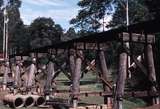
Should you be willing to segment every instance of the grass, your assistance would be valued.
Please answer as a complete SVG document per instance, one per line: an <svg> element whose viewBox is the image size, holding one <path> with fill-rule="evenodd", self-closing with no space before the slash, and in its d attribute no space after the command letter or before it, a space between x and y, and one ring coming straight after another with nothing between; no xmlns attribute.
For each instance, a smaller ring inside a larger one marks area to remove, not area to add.
<svg viewBox="0 0 160 109"><path fill-rule="evenodd" d="M146 105L146 104L143 100L139 99L132 98L130 99L124 100L124 109L134 109L140 107L145 107Z"/></svg>

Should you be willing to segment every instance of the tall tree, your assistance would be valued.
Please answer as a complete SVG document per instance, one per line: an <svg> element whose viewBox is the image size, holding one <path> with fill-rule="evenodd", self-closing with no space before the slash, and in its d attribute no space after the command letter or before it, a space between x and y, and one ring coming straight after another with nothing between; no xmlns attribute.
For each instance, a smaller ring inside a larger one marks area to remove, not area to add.
<svg viewBox="0 0 160 109"><path fill-rule="evenodd" d="M74 29L74 27L73 29L72 27L68 29L66 33L65 33L61 39L63 40L61 41L67 41L72 39L77 38L77 34Z"/></svg>
<svg viewBox="0 0 160 109"><path fill-rule="evenodd" d="M76 27L80 28L81 30L85 30L94 32L98 32L96 31L103 25L100 22L101 18L102 20L104 16L106 11L111 12L111 6L112 0L82 0L78 2L78 6L82 9L80 9L78 15L70 21L70 24L72 24Z"/></svg>
<svg viewBox="0 0 160 109"><path fill-rule="evenodd" d="M152 15L150 14L148 9L145 3L145 0L128 0L128 8L129 6L128 10L129 20L129 24L133 24L139 22L148 20L152 19ZM113 15L113 17L111 21L108 26L113 27L118 26L122 26L123 24L123 26L127 24L127 22L126 15L127 17L126 10L126 6L127 0L115 0L114 3L115 11Z"/></svg>
<svg viewBox="0 0 160 109"><path fill-rule="evenodd" d="M24 51L28 50L30 48L29 41L29 27L23 24L22 20L20 23L19 21L15 27L16 29L12 32L13 34L11 40L10 39L11 44L9 45L11 45L11 49L16 49L17 52Z"/></svg>
<svg viewBox="0 0 160 109"><path fill-rule="evenodd" d="M72 24L76 27L80 29L80 31L89 31L94 32L98 30L102 25L100 21L104 18L105 14L111 14L113 18L112 19L107 27L112 27L126 25L126 4L127 0L82 0L78 2L78 6L82 9L80 9L78 15L70 21L70 24ZM136 23L142 21L153 19L153 16L148 9L149 6L150 8L150 10L159 9L159 5L155 5L158 3L158 0L153 1L149 0L128 0L129 4L129 18L130 24ZM147 3L151 5L146 5ZM151 3L151 1L152 2L152 6ZM150 2L147 2L148 1Z"/></svg>
<svg viewBox="0 0 160 109"><path fill-rule="evenodd" d="M158 17L159 19L160 15L160 1L158 0L145 0L145 2L149 10L149 12L153 14L155 16L153 17Z"/></svg>
<svg viewBox="0 0 160 109"><path fill-rule="evenodd" d="M31 46L35 48L44 46L49 45L53 44L51 43L56 43L60 41L60 38L63 33L63 30L60 25L56 24L55 23L51 18L40 17L36 19L32 22L34 23L31 23L30 28L30 36Z"/></svg>

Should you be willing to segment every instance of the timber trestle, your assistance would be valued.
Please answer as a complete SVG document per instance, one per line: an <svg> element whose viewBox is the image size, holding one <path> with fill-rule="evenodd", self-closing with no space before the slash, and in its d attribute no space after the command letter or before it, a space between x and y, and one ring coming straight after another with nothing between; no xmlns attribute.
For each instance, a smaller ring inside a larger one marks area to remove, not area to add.
<svg viewBox="0 0 160 109"><path fill-rule="evenodd" d="M149 98L151 104L159 104L160 101L159 96L160 91L158 87L154 61L153 45L155 44L155 37L154 33L149 33L142 31L143 32L127 31L118 31L110 30L107 32L99 33L95 34L85 37L75 39L65 42L63 42L44 47L33 49L26 53L33 53L35 58L37 58L37 55L45 53L46 56L50 55L47 72L47 79L45 87L43 90L37 93L47 96L46 99L48 101L50 96L66 93L69 95L70 99L69 103L70 105L70 109L78 109L79 98L83 96L83 97L94 96L102 96L104 99L104 106L100 106L98 109L102 109L102 107L105 109L123 109L123 99L127 97ZM93 90L93 91L84 92L80 90L80 81L82 72L84 72L84 69L88 71L91 70L95 71L99 77L98 77L103 85L103 91L97 92ZM115 82L110 82L108 76L110 72L106 60L108 56L106 51L111 47L112 42L117 45L117 51L116 51L118 58L118 65L116 73L117 77ZM125 86L126 86L126 81L128 78L132 79L132 75L139 74L137 73L141 73L147 80L149 84L142 90L127 90ZM64 91L57 90L53 88L55 79L62 71L71 82L70 86L70 90ZM95 58L90 65L84 64L87 56L85 51L93 51L95 54ZM31 87L33 83L32 81L34 76L33 70L36 64L37 63L30 64L33 68L29 77L30 80L26 84L28 90L32 90ZM63 56L64 61L60 64L56 62L56 59L61 53L65 55ZM18 83L19 84L23 84L17 81L17 78L19 78L19 74L17 74L16 83L17 87L19 87ZM140 52L138 54L134 47L140 48ZM10 53L13 54L9 57L14 57L18 53ZM128 64L128 57L130 57L131 64ZM18 55L24 57L23 56L25 52L23 52ZM129 47L126 46L126 43L129 43ZM71 72L67 74L65 71ZM69 67L65 68L67 64ZM87 106L84 108L89 109ZM138 44L141 46L136 46Z"/></svg>

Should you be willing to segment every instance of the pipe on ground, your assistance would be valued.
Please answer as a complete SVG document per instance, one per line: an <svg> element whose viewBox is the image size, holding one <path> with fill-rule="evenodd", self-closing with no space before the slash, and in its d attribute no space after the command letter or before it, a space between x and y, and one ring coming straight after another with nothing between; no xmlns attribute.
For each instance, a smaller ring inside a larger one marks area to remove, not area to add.
<svg viewBox="0 0 160 109"><path fill-rule="evenodd" d="M33 98L35 102L35 103L36 106L40 106L44 105L46 101L44 97L37 95L31 95Z"/></svg>
<svg viewBox="0 0 160 109"><path fill-rule="evenodd" d="M3 100L4 104L8 104L11 108L20 108L24 106L24 99L20 97L22 96L12 94L8 94L4 96Z"/></svg>
<svg viewBox="0 0 160 109"><path fill-rule="evenodd" d="M30 95L22 95L24 100L24 107L26 107L26 108L34 106L35 102L34 98Z"/></svg>

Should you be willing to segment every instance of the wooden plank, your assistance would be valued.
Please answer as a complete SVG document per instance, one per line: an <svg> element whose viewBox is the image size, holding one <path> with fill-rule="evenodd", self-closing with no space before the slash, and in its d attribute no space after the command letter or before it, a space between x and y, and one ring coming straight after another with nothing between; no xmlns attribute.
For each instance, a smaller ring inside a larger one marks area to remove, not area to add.
<svg viewBox="0 0 160 109"><path fill-rule="evenodd" d="M110 44L112 43L109 42L105 42L107 43L99 43L99 45L98 45L100 50L106 50L110 48Z"/></svg>
<svg viewBox="0 0 160 109"><path fill-rule="evenodd" d="M55 54L56 53L56 49L54 48L51 48L47 49L47 52L51 54Z"/></svg>
<svg viewBox="0 0 160 109"><path fill-rule="evenodd" d="M112 88L111 84L102 77L100 77L100 78L105 85L111 90L112 90Z"/></svg>
<svg viewBox="0 0 160 109"><path fill-rule="evenodd" d="M159 93L158 92L146 91L133 91L129 92L125 92L124 94L124 97L127 97L125 98L130 97L140 98L149 97L155 97L159 96Z"/></svg>
<svg viewBox="0 0 160 109"><path fill-rule="evenodd" d="M97 51L98 47L98 44L96 43L85 43L85 49L96 49Z"/></svg>
<svg viewBox="0 0 160 109"><path fill-rule="evenodd" d="M121 41L128 42L132 41L130 42L142 43L146 43L145 41L147 40L147 43L151 43L155 43L155 35L147 35L147 39L144 39L146 38L144 34L139 34L133 33L132 32L131 37L130 37L129 33L124 32L119 34L119 40Z"/></svg>
<svg viewBox="0 0 160 109"><path fill-rule="evenodd" d="M102 104L95 105L97 104L93 105L89 105L83 106L79 106L76 108L68 108L71 109L111 109L113 108L106 106L108 105Z"/></svg>
<svg viewBox="0 0 160 109"><path fill-rule="evenodd" d="M80 50L98 50L99 49L104 50L109 48L108 43L95 43L97 42L93 43L81 42L74 42L74 44L73 44L75 49Z"/></svg>
<svg viewBox="0 0 160 109"><path fill-rule="evenodd" d="M137 98L152 97L158 97L159 95L159 93L158 92L148 91L128 91L124 92L124 94L123 98L133 97ZM92 92L88 91L90 92L81 92L75 96L85 97L94 96L102 96L113 97L113 96L112 92L108 92L106 93L101 91L97 92ZM71 94L71 92L66 90L60 90L62 91L58 90L56 91L56 95L67 94Z"/></svg>
<svg viewBox="0 0 160 109"><path fill-rule="evenodd" d="M75 48L79 50L85 49L85 43L81 42L77 42L77 44L75 41L74 45L74 49Z"/></svg>

